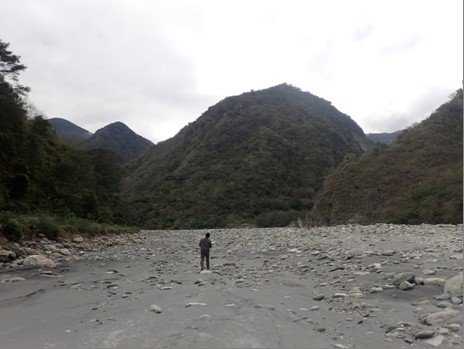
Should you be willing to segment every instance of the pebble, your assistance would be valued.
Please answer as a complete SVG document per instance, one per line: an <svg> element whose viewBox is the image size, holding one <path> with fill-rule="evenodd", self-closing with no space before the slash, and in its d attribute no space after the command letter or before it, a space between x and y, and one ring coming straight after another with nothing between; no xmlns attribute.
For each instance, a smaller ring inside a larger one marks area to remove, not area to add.
<svg viewBox="0 0 464 349"><path fill-rule="evenodd" d="M379 293L383 291L384 289L381 287L372 287L370 290L371 293Z"/></svg>
<svg viewBox="0 0 464 349"><path fill-rule="evenodd" d="M10 277L12 278L2 279L0 282L1 283L12 283L17 282L24 281L27 279L20 277Z"/></svg>
<svg viewBox="0 0 464 349"><path fill-rule="evenodd" d="M435 335L435 331L429 330L424 330L419 332L418 332L414 335L415 339L425 339L433 337Z"/></svg>
<svg viewBox="0 0 464 349"><path fill-rule="evenodd" d="M186 308L194 306L207 306L207 304L206 303L196 302L191 302L185 305Z"/></svg>
<svg viewBox="0 0 464 349"><path fill-rule="evenodd" d="M335 293L334 295L333 293L333 298L345 298L347 296L346 293Z"/></svg>
<svg viewBox="0 0 464 349"><path fill-rule="evenodd" d="M450 292L450 280L455 277L459 291L459 264L449 261L450 251L456 248L460 235L455 233L463 226L401 226L380 224L373 226L344 226L343 234L332 227L320 227L308 229L279 228L259 229L210 230L216 241L212 255L218 262L215 266L214 276L202 276L208 283L201 279L195 280L199 265L199 256L196 239L204 235L204 231L188 231L196 237L191 239L184 231L176 231L136 234L135 238L111 237L71 241L66 245L44 240L28 246L29 251L59 263L67 256L63 249L86 261L98 261L104 263L116 260L129 260L141 257L152 261L152 270L146 272L154 276L152 280L141 276L144 282L163 290L173 289L169 284L183 284L176 277L191 285L215 285L219 287L243 288L247 291L261 292L272 282L285 273L294 273L315 287L308 292L288 291L292 298L285 297L285 303L301 311L314 311L313 319L299 315L297 310L287 314L306 321L316 331L324 332L335 342L334 347L341 348L355 347L348 342L348 335L338 323L331 324L327 315L333 313L340 316L339 322L349 321L348 328L364 331L366 323L373 328L386 328L398 322L385 340L394 341L398 348L406 343L414 344L414 338L431 346L456 343L462 344L462 328L457 318L463 310L445 309L436 313L429 313L433 308L432 304L456 307L462 303L462 293ZM130 279L130 272L123 279L116 270L109 284L96 283L97 288L105 287L118 289L111 302L130 297L126 292L121 295ZM249 303L232 297L225 306L228 312L246 309ZM417 322L409 324L399 324L398 312L402 304L407 304L401 311L410 311L410 317ZM240 263L239 273L237 262L243 254L248 254L253 262L252 266ZM87 292L95 285L84 283L68 285ZM255 304L256 309L276 310L275 304ZM419 290L405 293L396 290L402 285ZM317 306L308 307L308 299L315 301L327 300ZM206 306L206 303L190 302L185 307ZM425 285L438 286L425 288L426 296L420 291L422 279ZM410 304L424 306L416 314ZM14 264L8 260L0 263L6 268ZM25 255L17 254L17 267ZM152 305L149 310L156 313L157 306L162 313L160 306ZM433 328L421 331L422 323ZM376 304L361 303L363 297ZM457 236L449 240L448 230ZM196 287L194 292L210 290ZM304 294L305 303L297 303ZM439 277L422 278L437 273ZM259 311L266 316L275 316L270 313ZM398 301L397 308L393 303L396 296ZM207 313L199 318L211 318ZM370 279L369 284L363 283L365 279ZM434 333L429 338L426 331ZM200 274L212 274L210 270ZM285 285L293 288L300 285ZM437 293L427 293L433 289Z"/></svg>
<svg viewBox="0 0 464 349"><path fill-rule="evenodd" d="M324 299L325 297L325 295L323 294L315 294L312 299L316 301L320 301Z"/></svg>
<svg viewBox="0 0 464 349"><path fill-rule="evenodd" d="M453 332L457 332L461 329L461 325L457 323L453 323L448 325L447 324L447 329L448 329Z"/></svg>
<svg viewBox="0 0 464 349"><path fill-rule="evenodd" d="M162 313L162 308L159 306L155 304L152 304L150 307L150 311L157 313Z"/></svg>
<svg viewBox="0 0 464 349"><path fill-rule="evenodd" d="M275 310L275 306L270 304L259 304L255 305L255 308L262 308L270 310Z"/></svg>

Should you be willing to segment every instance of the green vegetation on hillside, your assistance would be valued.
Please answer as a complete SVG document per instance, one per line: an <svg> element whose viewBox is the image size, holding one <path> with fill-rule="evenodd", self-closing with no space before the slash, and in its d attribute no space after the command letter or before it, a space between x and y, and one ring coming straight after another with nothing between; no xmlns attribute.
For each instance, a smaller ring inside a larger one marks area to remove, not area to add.
<svg viewBox="0 0 464 349"><path fill-rule="evenodd" d="M227 98L209 109L198 119L181 130L174 138L156 145L130 166L124 182L124 196L128 197L137 223L150 228L196 228L219 227L256 222L257 217L273 212L278 216L295 217L295 210L303 218L312 207L315 194L322 188L323 178L342 161L346 154L361 154L369 142L363 132L355 122L337 110L327 101L284 84L269 89Z"/></svg>
<svg viewBox="0 0 464 349"><path fill-rule="evenodd" d="M376 223L381 222L417 224L422 223L462 223L463 95L462 90L423 122L399 134L391 144L373 146L361 129L351 118L340 112L327 101L286 84L227 98L211 107L194 122L183 128L175 137L151 147L123 124L115 123L95 134L93 140L100 145L102 140L122 156L149 148L139 157L125 165L115 152L103 148L77 149L61 141L48 121L41 115L31 112L26 100L27 88L18 83L18 74L26 68L0 39L0 233L14 241L28 235L41 234L52 238L77 226L90 234L119 229L120 225L135 225L155 229L205 228L247 225L270 226L284 226L309 215L310 224ZM117 141L127 137L136 141L127 144Z"/></svg>
<svg viewBox="0 0 464 349"><path fill-rule="evenodd" d="M41 115L30 114L25 96L28 89L18 84L18 74L27 67L19 63L19 58L7 49L9 45L0 41L0 196L0 212L11 212L12 216L20 214L39 215L45 214L71 218L83 218L105 223L126 223L126 208L119 196L119 185L122 174L122 164L114 153L103 149L96 149L85 151L75 149L60 142L50 124ZM14 231L14 220L7 224L0 225L0 230Z"/></svg>
<svg viewBox="0 0 464 349"><path fill-rule="evenodd" d="M330 224L361 223L366 224L382 222L414 224L427 223L462 223L463 173L463 93L461 88L450 101L439 108L426 120L400 134L395 141L387 146L380 146L358 158L347 159L326 179L323 190L310 216L311 224Z"/></svg>

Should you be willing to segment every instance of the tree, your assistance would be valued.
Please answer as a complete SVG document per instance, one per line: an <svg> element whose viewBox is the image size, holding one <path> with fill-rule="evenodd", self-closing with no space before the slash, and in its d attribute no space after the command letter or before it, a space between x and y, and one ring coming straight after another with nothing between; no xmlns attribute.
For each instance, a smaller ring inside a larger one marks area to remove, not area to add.
<svg viewBox="0 0 464 349"><path fill-rule="evenodd" d="M21 72L26 69L26 66L20 63L20 57L12 53L8 48L10 44L4 42L0 39L0 79L3 83L3 81L8 82L12 87L15 92L20 95L24 95L31 90L30 88L20 85L18 81L18 77Z"/></svg>

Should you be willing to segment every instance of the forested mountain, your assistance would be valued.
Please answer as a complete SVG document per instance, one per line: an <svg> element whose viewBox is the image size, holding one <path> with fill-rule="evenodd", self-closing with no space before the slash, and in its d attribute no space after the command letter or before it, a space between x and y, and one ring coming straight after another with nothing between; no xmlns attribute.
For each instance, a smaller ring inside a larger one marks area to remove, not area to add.
<svg viewBox="0 0 464 349"><path fill-rule="evenodd" d="M28 88L18 84L18 74L26 68L13 53L8 50L8 44L0 42L0 211L21 214L47 213L63 217L82 217L100 222L131 223L147 228L200 228L255 224L262 226L281 226L298 217L308 217L308 224L379 223L462 223L463 109L463 93L460 89L454 97L421 123L399 133L391 143L374 145L351 118L337 110L330 102L286 84L227 98L212 106L195 121L184 127L175 137L155 145L134 133L124 124L116 122L98 131L83 144L90 149L77 148L62 141L51 125L42 115L32 114L26 99ZM123 168L121 159L137 158Z"/></svg>
<svg viewBox="0 0 464 349"><path fill-rule="evenodd" d="M52 126L59 137L66 143L75 145L79 145L92 136L92 133L69 121L65 119L61 118L51 118L47 120Z"/></svg>
<svg viewBox="0 0 464 349"><path fill-rule="evenodd" d="M126 209L119 197L119 185L122 174L122 166L115 154L104 149L97 149L86 151L76 149L60 141L49 122L41 115L29 115L26 98L27 88L18 84L18 74L26 68L12 52L7 49L9 45L0 40L0 208L1 212L11 211L22 214L31 214L44 213L87 218L102 222L124 222Z"/></svg>
<svg viewBox="0 0 464 349"><path fill-rule="evenodd" d="M370 133L366 134L367 138L372 141L376 143L388 144L390 143L397 138L397 136L403 132L403 130L400 130L395 132L389 133Z"/></svg>
<svg viewBox="0 0 464 349"><path fill-rule="evenodd" d="M272 217L305 215L312 206L316 194L322 187L323 179L349 154L359 155L366 150L370 143L361 129L351 118L340 112L327 101L286 84L282 84L268 89L246 93L239 96L229 97L211 107L194 122L183 128L176 136L149 149L129 167L123 183L123 194L130 202L134 218L143 226L153 228L184 228L224 226L245 223L253 223L268 216Z"/></svg>
<svg viewBox="0 0 464 349"><path fill-rule="evenodd" d="M90 149L103 148L112 151L120 157L124 163L136 158L145 151L147 147L153 145L152 142L137 134L122 122L114 122L98 130L93 134L69 121L61 118L52 118L48 120L53 127L60 138L66 143L71 144L81 149Z"/></svg>
<svg viewBox="0 0 464 349"><path fill-rule="evenodd" d="M387 146L380 146L358 158L347 159L332 173L326 179L323 190L310 215L309 224L330 224L361 223L365 224L383 222L416 224L425 223L462 223L463 173L463 92L461 88L452 99L440 107L428 118L419 124L406 130Z"/></svg>
<svg viewBox="0 0 464 349"><path fill-rule="evenodd" d="M112 151L121 157L124 163L136 158L142 154L148 147L154 144L150 141L132 131L128 126L121 122L115 122L98 130L89 138L86 141L79 145L80 148L87 149L93 149L101 147Z"/></svg>

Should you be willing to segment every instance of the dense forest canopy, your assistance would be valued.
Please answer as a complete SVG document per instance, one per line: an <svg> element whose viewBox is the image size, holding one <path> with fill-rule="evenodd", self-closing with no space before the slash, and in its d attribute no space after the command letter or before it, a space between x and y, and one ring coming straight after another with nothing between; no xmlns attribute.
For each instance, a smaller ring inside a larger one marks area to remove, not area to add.
<svg viewBox="0 0 464 349"><path fill-rule="evenodd" d="M441 106L428 118L404 131L389 145L381 145L357 158L353 157L344 162L326 178L323 191L321 192L310 217L311 224L331 224L360 223L367 224L382 222L414 224L427 223L462 223L463 212L463 92L460 88L449 101Z"/></svg>
<svg viewBox="0 0 464 349"><path fill-rule="evenodd" d="M29 89L19 84L19 74L27 68L20 62L20 58L8 50L8 44L0 40L0 210L34 214L46 212L65 216L70 215L101 221L125 221L124 205L119 196L119 184L122 174L121 162L114 153L103 149L94 149L86 151L78 150L62 143L44 116L31 112L26 99Z"/></svg>
<svg viewBox="0 0 464 349"><path fill-rule="evenodd" d="M370 144L362 130L352 119L339 111L327 101L287 84L283 84L268 89L250 92L227 98L211 107L194 122L185 127L174 137L153 147L131 165L123 186L124 196L129 199L139 224L152 228L203 228L251 224L278 225L287 224L299 216L303 218L312 207L315 194L322 188L323 178L341 162L347 154L361 154Z"/></svg>
<svg viewBox="0 0 464 349"><path fill-rule="evenodd" d="M184 127L175 137L154 146L118 122L114 123L92 136L113 145L121 155L97 145L87 149L77 148L61 140L47 119L28 105L27 94L30 88L20 85L19 76L26 68L8 48L8 44L0 40L0 213L9 212L33 215L44 213L65 217L79 217L101 222L131 224L149 228L208 228L250 224L262 226L283 226L298 218L309 216L311 224L375 223L384 222L417 224L422 223L462 223L462 90L427 119L397 136L393 142L375 147L356 123L325 100L287 84L227 98L211 107L194 122ZM123 140L136 140L128 143L112 143L114 135Z"/></svg>

